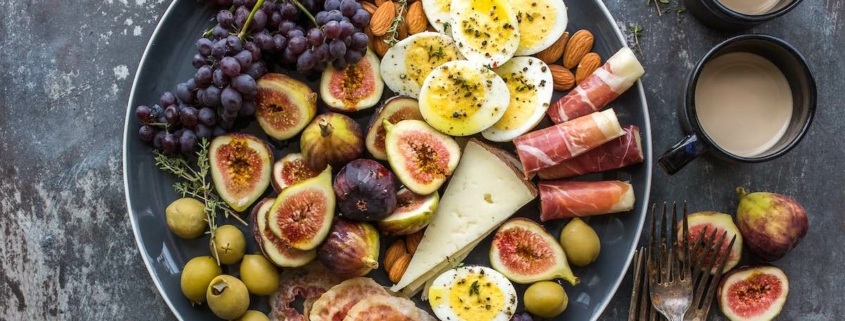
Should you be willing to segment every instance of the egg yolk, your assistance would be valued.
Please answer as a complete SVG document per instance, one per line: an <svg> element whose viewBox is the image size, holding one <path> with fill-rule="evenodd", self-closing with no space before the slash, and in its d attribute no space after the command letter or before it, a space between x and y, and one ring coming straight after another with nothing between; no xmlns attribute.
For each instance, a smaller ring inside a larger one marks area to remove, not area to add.
<svg viewBox="0 0 845 321"><path fill-rule="evenodd" d="M500 75L507 85L509 89L510 97L509 105L501 119L497 123L493 125L496 129L503 130L511 130L526 123L533 113L537 104L537 99L533 81L526 79L525 74L521 73L514 73L507 75Z"/></svg>
<svg viewBox="0 0 845 321"><path fill-rule="evenodd" d="M409 77L421 86L426 78L433 69L447 62L452 61L457 59L457 54L453 47L449 46L436 37L429 38L421 38L408 46L405 62L405 68Z"/></svg>
<svg viewBox="0 0 845 321"><path fill-rule="evenodd" d="M450 11L451 5L452 0L435 0L436 7L440 9L443 12L447 13ZM444 20L440 23L445 22Z"/></svg>
<svg viewBox="0 0 845 321"><path fill-rule="evenodd" d="M514 8L517 12L516 14L520 32L520 43L519 47L532 47L545 39L556 19L558 14L554 8L545 1L531 0L510 0Z"/></svg>
<svg viewBox="0 0 845 321"><path fill-rule="evenodd" d="M510 5L501 1L479 0L471 0L470 6L472 9L461 14L460 21L460 26L457 27L467 40L467 44L472 48L478 48L480 51L489 53L504 50L503 46L514 37L515 29L513 25L514 21L510 21L505 6Z"/></svg>
<svg viewBox="0 0 845 321"><path fill-rule="evenodd" d="M505 304L505 299L503 291L498 286L498 285L482 275L474 274L457 280L448 291L448 300L449 308L462 320L471 320L476 321L491 320L501 313Z"/></svg>
<svg viewBox="0 0 845 321"><path fill-rule="evenodd" d="M470 118L480 109L487 98L487 92L492 85L492 81L485 77L485 72L462 66L451 66L450 68L441 70L430 83L428 93L426 98L430 106L436 106L435 110L440 118L447 119L465 119ZM485 71L488 72L492 74L492 71Z"/></svg>

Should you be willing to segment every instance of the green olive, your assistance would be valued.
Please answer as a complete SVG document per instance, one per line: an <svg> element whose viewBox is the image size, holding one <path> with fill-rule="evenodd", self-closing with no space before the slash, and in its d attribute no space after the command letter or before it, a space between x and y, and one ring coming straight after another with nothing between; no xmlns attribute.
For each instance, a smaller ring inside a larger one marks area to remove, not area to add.
<svg viewBox="0 0 845 321"><path fill-rule="evenodd" d="M236 320L237 321L269 321L269 318L263 313L259 311L253 310L248 310L246 313Z"/></svg>
<svg viewBox="0 0 845 321"><path fill-rule="evenodd" d="M197 200L192 198L182 198L174 201L165 209L166 223L169 229L175 234L181 238L186 239L193 239L202 235L206 227L206 217L204 204Z"/></svg>
<svg viewBox="0 0 845 321"><path fill-rule="evenodd" d="M195 303L201 303L205 302L206 296L206 290L213 279L222 273L220 266L218 266L215 259L210 256L200 256L192 259L186 264L182 271L181 280L181 288L184 295L190 300Z"/></svg>
<svg viewBox="0 0 845 321"><path fill-rule="evenodd" d="M567 308L568 302L568 298L562 286L552 281L542 281L529 286L524 295L524 299L525 309L530 313L536 316L544 318L552 318L558 316Z"/></svg>
<svg viewBox="0 0 845 321"><path fill-rule="evenodd" d="M560 238L560 242L570 264L581 267L588 265L598 258L600 251L600 241L598 236L594 230L588 225L578 218L573 218L562 230Z"/></svg>
<svg viewBox="0 0 845 321"><path fill-rule="evenodd" d="M217 228L214 233L214 245L213 243L214 248L211 248L212 255L218 257L221 264L233 264L241 260L244 255L246 248L246 243L244 235L242 231L233 225L224 225Z"/></svg>
<svg viewBox="0 0 845 321"><path fill-rule="evenodd" d="M238 318L245 314L248 308L250 303L248 290L241 280L229 275L219 275L211 281L206 292L206 298L208 306L216 316L223 319L230 320Z"/></svg>
<svg viewBox="0 0 845 321"><path fill-rule="evenodd" d="M250 293L257 295L270 295L278 289L279 283L279 273L275 265L261 254L254 255L245 255L240 265L240 277L247 287Z"/></svg>

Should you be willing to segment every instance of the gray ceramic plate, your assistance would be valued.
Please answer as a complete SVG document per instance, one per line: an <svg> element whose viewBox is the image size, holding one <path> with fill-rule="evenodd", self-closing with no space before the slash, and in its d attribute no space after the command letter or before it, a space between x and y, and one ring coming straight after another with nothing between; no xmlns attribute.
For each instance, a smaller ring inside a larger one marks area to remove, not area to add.
<svg viewBox="0 0 845 321"><path fill-rule="evenodd" d="M130 219L139 249L155 284L162 296L177 318L185 320L214 319L212 314L205 306L194 307L182 296L180 288L180 270L188 260L196 256L209 254L206 239L187 241L178 238L167 230L164 219L164 208L177 197L172 188L174 178L158 170L155 166L150 147L137 138L139 125L132 111L135 105L156 103L162 92L173 89L176 84L192 76L195 70L189 62L195 51L195 41L198 35L211 26L212 11L191 0L176 0L171 4L154 33L140 62L128 106L124 143L124 181ZM616 179L630 181L635 188L637 203L633 212L589 218L588 223L600 234L602 251L597 261L585 268L576 268L574 273L581 278L581 284L575 287L565 286L570 299L569 308L557 320L595 320L602 312L615 292L626 272L643 225L651 183L651 136L647 106L642 85L638 84L612 104L622 124L635 124L641 128L646 163L611 172L590 176L583 179ZM567 2L570 20L568 30L588 29L594 33L596 40L594 51L606 59L626 44L614 20L600 0L578 0ZM466 260L466 264L488 264L489 238ZM522 209L517 215L538 219L538 204L536 200ZM255 124L245 124L241 131L252 133L262 138L267 138ZM252 300L252 308L269 311L267 300ZM383 284L389 284L385 273L380 270L370 275ZM545 224L550 231L557 234L566 221ZM276 143L276 157L280 157L296 145L285 147ZM237 274L237 267L225 267L224 273ZM257 250L249 237L249 253ZM361 120L369 119L366 113L357 118ZM556 92L555 100L562 95Z"/></svg>

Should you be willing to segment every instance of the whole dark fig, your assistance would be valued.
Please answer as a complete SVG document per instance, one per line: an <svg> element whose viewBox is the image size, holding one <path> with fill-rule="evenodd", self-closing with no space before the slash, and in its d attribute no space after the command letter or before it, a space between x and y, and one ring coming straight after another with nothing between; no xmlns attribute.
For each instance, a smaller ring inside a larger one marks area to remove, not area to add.
<svg viewBox="0 0 845 321"><path fill-rule="evenodd" d="M784 195L764 192L758 192L749 194L740 186L737 190L740 200L737 212L737 225L750 251L764 261L774 261L783 257L799 243L807 233L808 227L808 220L804 208L792 198Z"/></svg>
<svg viewBox="0 0 845 321"><path fill-rule="evenodd" d="M365 159L357 159L349 163L341 169L335 179L333 187L336 195L338 208L342 216L353 220L370 221L378 221L390 215L396 209L397 199L394 175L386 168L376 161Z"/></svg>
<svg viewBox="0 0 845 321"><path fill-rule="evenodd" d="M379 244L379 233L372 225L366 222L360 222L337 218L330 231L329 236L317 250L317 258L327 269L341 277L348 278L363 276L372 270L378 268Z"/></svg>

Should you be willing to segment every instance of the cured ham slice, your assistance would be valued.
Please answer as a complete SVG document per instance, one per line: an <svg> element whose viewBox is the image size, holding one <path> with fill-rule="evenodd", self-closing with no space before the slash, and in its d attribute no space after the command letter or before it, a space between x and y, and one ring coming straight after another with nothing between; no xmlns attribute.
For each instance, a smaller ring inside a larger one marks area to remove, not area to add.
<svg viewBox="0 0 845 321"><path fill-rule="evenodd" d="M572 159L566 160L559 164L542 170L537 173L540 178L545 180L558 179L605 171L619 168L643 162L644 159L641 147L640 129L634 125L629 125L622 128L626 133L622 136Z"/></svg>
<svg viewBox="0 0 845 321"><path fill-rule="evenodd" d="M272 295L270 300L271 308L270 319L276 321L306 321L313 302L328 290L343 280L330 272L320 263L315 261L303 267L283 270L280 275L280 285L278 290ZM305 301L303 305L304 311L302 313L290 305L300 296Z"/></svg>
<svg viewBox="0 0 845 321"><path fill-rule="evenodd" d="M595 182L581 181L546 181L538 184L541 201L541 221L545 222L550 220L577 217L598 215L628 211L632 209L635 202L633 187L628 183L620 181L599 181Z"/></svg>
<svg viewBox="0 0 845 321"><path fill-rule="evenodd" d="M402 298L387 296L372 296L362 300L353 307L348 313L343 321L372 321L376 320L381 321L435 321L437 320L426 312L416 307L415 303L410 300Z"/></svg>
<svg viewBox="0 0 845 321"><path fill-rule="evenodd" d="M359 277L345 281L333 287L323 294L314 303L310 312L309 321L343 321L349 311L360 301L372 296L386 296L390 294L380 285L370 278Z"/></svg>
<svg viewBox="0 0 845 321"><path fill-rule="evenodd" d="M526 177L543 169L548 168L598 147L624 134L614 111L610 109L602 112L598 112L560 124L525 134L513 140L524 170Z"/></svg>
<svg viewBox="0 0 845 321"><path fill-rule="evenodd" d="M574 89L565 96L550 106L547 113L555 123L562 123L603 109L611 102L631 87L644 73L644 69L630 48L624 47L609 59L605 64L584 80Z"/></svg>

